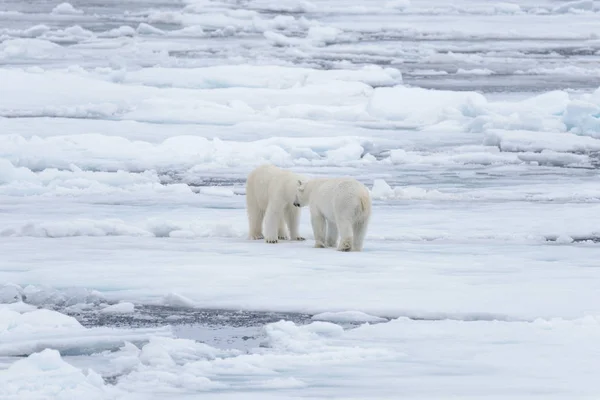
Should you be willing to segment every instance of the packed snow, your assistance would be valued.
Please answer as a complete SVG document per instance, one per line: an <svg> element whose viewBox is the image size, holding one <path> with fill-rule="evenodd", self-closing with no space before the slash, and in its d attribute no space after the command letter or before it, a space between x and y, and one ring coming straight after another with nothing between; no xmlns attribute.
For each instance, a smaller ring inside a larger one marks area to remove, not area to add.
<svg viewBox="0 0 600 400"><path fill-rule="evenodd" d="M535 0L496 2L470 0L452 4L438 0L373 0L365 3L339 0L254 0L243 2L212 0L96 2L0 2L0 399L44 398L141 399L190 398L306 398L444 398L457 397L573 399L598 397L600 318L600 231L596 217L600 212L600 8L596 2ZM314 249L309 208L303 209L300 230L307 241L272 244L248 240L244 179L253 168L266 162L310 176L353 176L369 187L374 207L363 252L347 254L330 249ZM290 315L267 323L226 326L217 333L238 340L207 340L215 327L182 325L184 313L204 310ZM144 313L149 309L171 314L157 322Z"/></svg>

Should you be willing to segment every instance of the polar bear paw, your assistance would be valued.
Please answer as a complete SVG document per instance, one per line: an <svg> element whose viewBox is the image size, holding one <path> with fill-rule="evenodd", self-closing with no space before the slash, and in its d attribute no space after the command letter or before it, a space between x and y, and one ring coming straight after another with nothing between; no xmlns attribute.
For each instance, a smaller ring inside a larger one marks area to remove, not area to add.
<svg viewBox="0 0 600 400"><path fill-rule="evenodd" d="M338 248L338 251L348 252L352 250L352 243L351 239L345 239L341 241Z"/></svg>
<svg viewBox="0 0 600 400"><path fill-rule="evenodd" d="M314 246L316 248L326 248L326 246L323 242L317 241Z"/></svg>
<svg viewBox="0 0 600 400"><path fill-rule="evenodd" d="M251 236L250 234L250 239L253 240L260 240L264 239L264 236L261 234L252 234Z"/></svg>
<svg viewBox="0 0 600 400"><path fill-rule="evenodd" d="M293 240L300 241L305 241L306 239L304 237L298 236L293 238L295 239Z"/></svg>
<svg viewBox="0 0 600 400"><path fill-rule="evenodd" d="M279 235L278 238L280 240L289 240L288 236L286 235Z"/></svg>
<svg viewBox="0 0 600 400"><path fill-rule="evenodd" d="M269 238L265 239L265 242L268 243L273 244L278 243L278 239L276 238Z"/></svg>

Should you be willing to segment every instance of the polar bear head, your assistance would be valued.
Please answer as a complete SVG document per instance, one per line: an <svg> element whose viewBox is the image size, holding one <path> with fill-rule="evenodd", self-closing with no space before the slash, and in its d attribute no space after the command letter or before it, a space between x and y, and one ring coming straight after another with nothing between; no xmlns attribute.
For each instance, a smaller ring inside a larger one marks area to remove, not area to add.
<svg viewBox="0 0 600 400"><path fill-rule="evenodd" d="M307 192L306 189L306 181L301 179L298 179L295 199L293 205L297 207L301 207L305 206L308 202L309 197Z"/></svg>

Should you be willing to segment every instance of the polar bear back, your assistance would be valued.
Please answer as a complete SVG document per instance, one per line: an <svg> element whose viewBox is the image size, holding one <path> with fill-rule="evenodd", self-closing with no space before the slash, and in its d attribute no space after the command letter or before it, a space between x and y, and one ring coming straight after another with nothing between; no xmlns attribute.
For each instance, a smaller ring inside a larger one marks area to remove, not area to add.
<svg viewBox="0 0 600 400"><path fill-rule="evenodd" d="M334 220L336 215L343 215L355 221L362 220L369 217L371 213L371 203L370 194L367 188L361 183L355 179L351 178L331 178L327 179L317 179L312 183L316 186L311 190L310 199L310 206L316 208L328 218Z"/></svg>
<svg viewBox="0 0 600 400"><path fill-rule="evenodd" d="M268 206L269 202L293 203L296 191L297 183L302 177L294 172L281 169L273 165L262 165L253 170L248 177L246 185L246 195L248 200L259 206L259 208L264 209Z"/></svg>

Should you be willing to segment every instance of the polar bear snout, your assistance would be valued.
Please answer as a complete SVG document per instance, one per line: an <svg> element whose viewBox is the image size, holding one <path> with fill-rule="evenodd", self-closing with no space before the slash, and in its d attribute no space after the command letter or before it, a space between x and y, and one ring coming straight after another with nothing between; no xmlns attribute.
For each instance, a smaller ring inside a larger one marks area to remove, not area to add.
<svg viewBox="0 0 600 400"><path fill-rule="evenodd" d="M301 207L300 203L298 201L294 201L293 205L296 207Z"/></svg>

